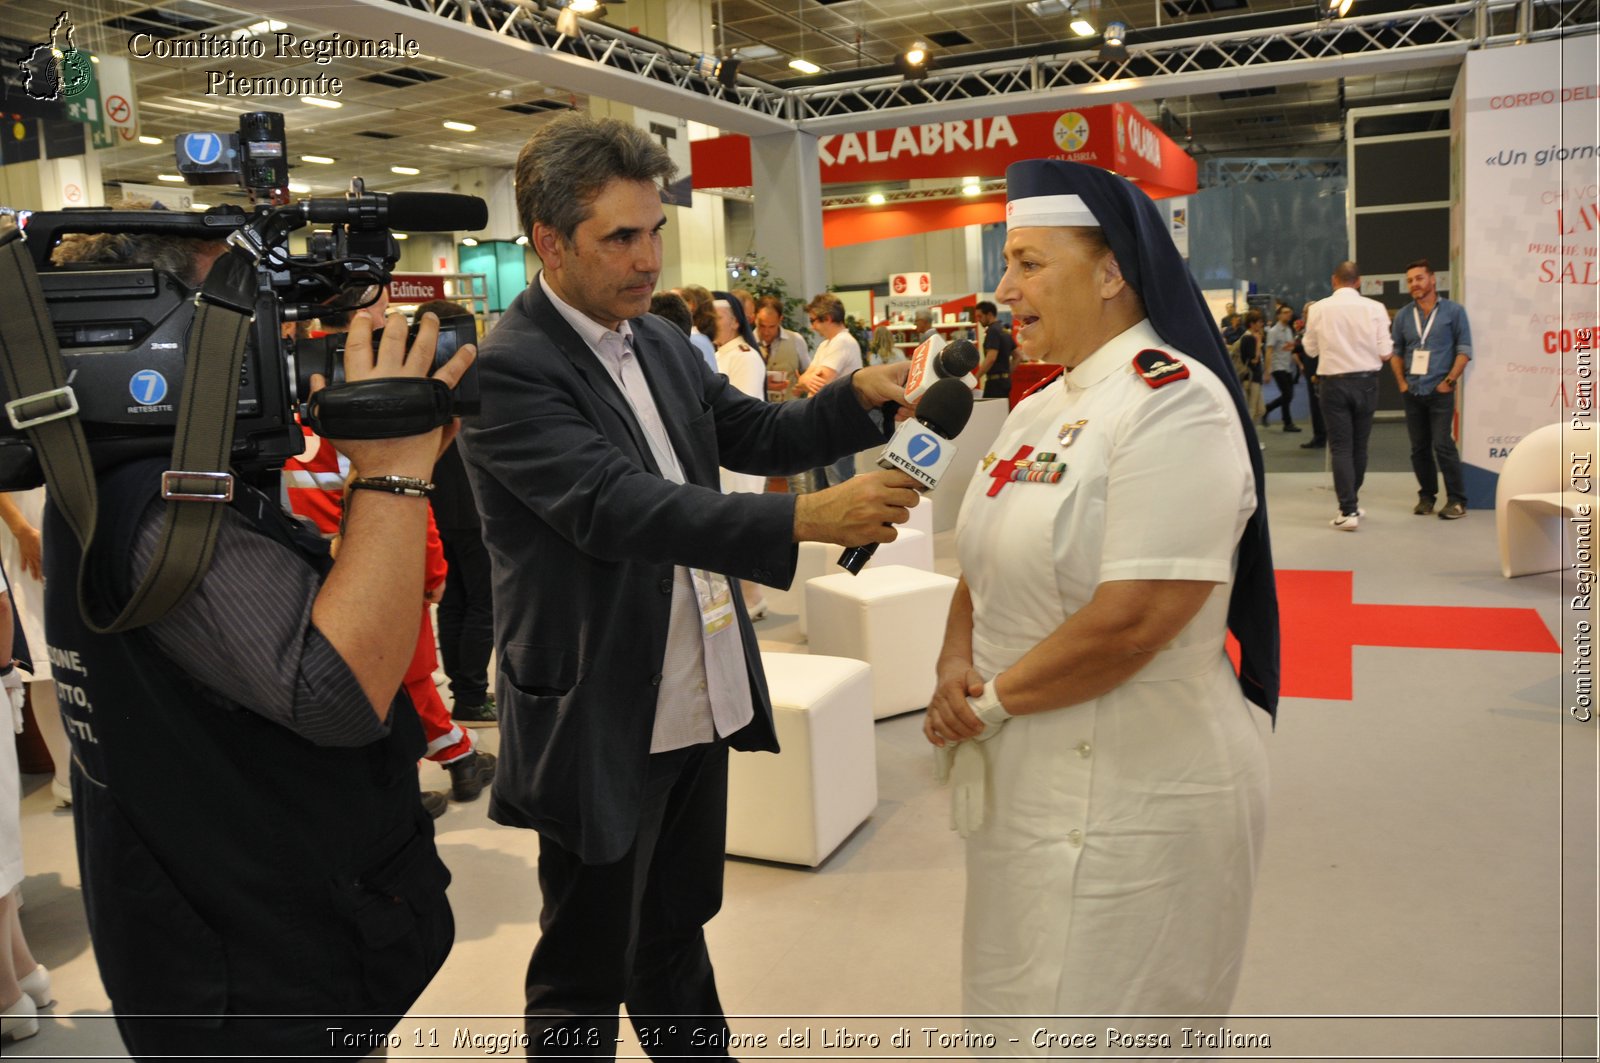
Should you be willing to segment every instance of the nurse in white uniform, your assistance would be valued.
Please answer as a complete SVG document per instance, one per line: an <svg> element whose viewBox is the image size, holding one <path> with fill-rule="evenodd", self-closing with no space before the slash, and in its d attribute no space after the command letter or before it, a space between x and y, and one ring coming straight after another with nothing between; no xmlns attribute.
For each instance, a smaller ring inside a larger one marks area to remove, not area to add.
<svg viewBox="0 0 1600 1063"><path fill-rule="evenodd" d="M1101 1016L1100 1020L980 1019L1008 1050L1053 1056L1203 1049L1229 1008L1239 974L1263 829L1267 785L1262 720L1248 702L1274 711L1277 692L1277 619L1256 441L1210 315L1149 200L1120 177L1072 163L1033 160L1008 169L1007 270L995 294L1023 324L1018 345L1028 356L1064 366L1062 374L1017 405L968 488L957 529L963 579L954 599L924 732L953 767L955 825L966 835L968 884L963 951L963 1011L972 1016ZM1243 676L1236 675L1223 647L1231 625L1243 650Z"/></svg>

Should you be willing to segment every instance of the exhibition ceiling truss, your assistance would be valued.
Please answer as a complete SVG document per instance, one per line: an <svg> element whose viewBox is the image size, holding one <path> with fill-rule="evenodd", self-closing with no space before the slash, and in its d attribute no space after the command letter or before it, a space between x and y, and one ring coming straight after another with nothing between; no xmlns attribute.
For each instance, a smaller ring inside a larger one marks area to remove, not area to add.
<svg viewBox="0 0 1600 1063"><path fill-rule="evenodd" d="M1125 60L1101 61L1092 39L1052 53L984 61L979 53L947 57L949 65L912 80L893 73L833 84L780 85L737 74L730 86L717 81L712 60L596 22L579 19L575 35L556 30L556 9L530 0L391 0L398 4L583 59L625 74L667 84L819 133L836 133L924 121L942 121L991 112L1006 99L1026 97L1034 109L1053 98L1100 102L1150 96L1156 91L1148 79L1160 78L1160 93L1168 95L1354 75L1455 60L1471 49L1596 30L1596 0L1484 0L1162 40L1141 40L1140 32L1129 33ZM1194 22L1168 31L1204 26Z"/></svg>

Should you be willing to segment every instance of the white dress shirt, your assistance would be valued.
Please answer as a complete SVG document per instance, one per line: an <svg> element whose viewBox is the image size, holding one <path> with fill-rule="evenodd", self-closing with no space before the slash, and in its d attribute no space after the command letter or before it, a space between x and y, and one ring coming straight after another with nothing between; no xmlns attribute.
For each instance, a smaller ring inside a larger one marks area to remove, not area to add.
<svg viewBox="0 0 1600 1063"><path fill-rule="evenodd" d="M1391 326L1387 311L1377 300L1361 296L1354 287L1339 287L1331 297L1315 302L1308 318L1303 342L1307 353L1320 359L1317 375L1326 376L1378 370L1392 351Z"/></svg>

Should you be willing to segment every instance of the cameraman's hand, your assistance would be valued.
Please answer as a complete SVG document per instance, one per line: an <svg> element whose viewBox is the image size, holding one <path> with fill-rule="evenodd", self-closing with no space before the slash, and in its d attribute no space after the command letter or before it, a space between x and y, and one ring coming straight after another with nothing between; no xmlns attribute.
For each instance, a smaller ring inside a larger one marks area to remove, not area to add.
<svg viewBox="0 0 1600 1063"><path fill-rule="evenodd" d="M346 382L393 378L426 377L432 364L439 330L439 320L433 313L423 314L416 340L406 349L407 329L402 315L392 311L385 320L382 339L376 354L372 349L373 322L369 314L353 314L346 342L344 364ZM454 437L459 425L454 421L450 426L414 436L389 439L357 440L329 439L366 476L402 475L429 478L433 464ZM466 345L432 375L453 389L476 357L475 345ZM326 384L320 375L312 376L312 394Z"/></svg>

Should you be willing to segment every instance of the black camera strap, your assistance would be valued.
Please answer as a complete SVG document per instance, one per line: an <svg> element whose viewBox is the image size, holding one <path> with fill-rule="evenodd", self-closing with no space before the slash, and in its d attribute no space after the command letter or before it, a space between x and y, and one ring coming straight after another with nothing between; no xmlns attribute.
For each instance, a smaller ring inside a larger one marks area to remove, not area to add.
<svg viewBox="0 0 1600 1063"><path fill-rule="evenodd" d="M120 614L103 624L92 609L84 580L92 566L81 564L78 598L83 621L97 633L123 632L149 624L180 604L197 586L207 570L232 490L229 462L233 440L237 389L253 309L254 265L244 251L231 250L216 261L204 287L190 332L170 470L162 478L167 507L154 559ZM87 557L94 545L98 499L92 459L38 279L19 229L0 233L0 289L14 296L0 302L0 368L13 401L6 405L13 424L26 431L42 467L50 494Z"/></svg>

